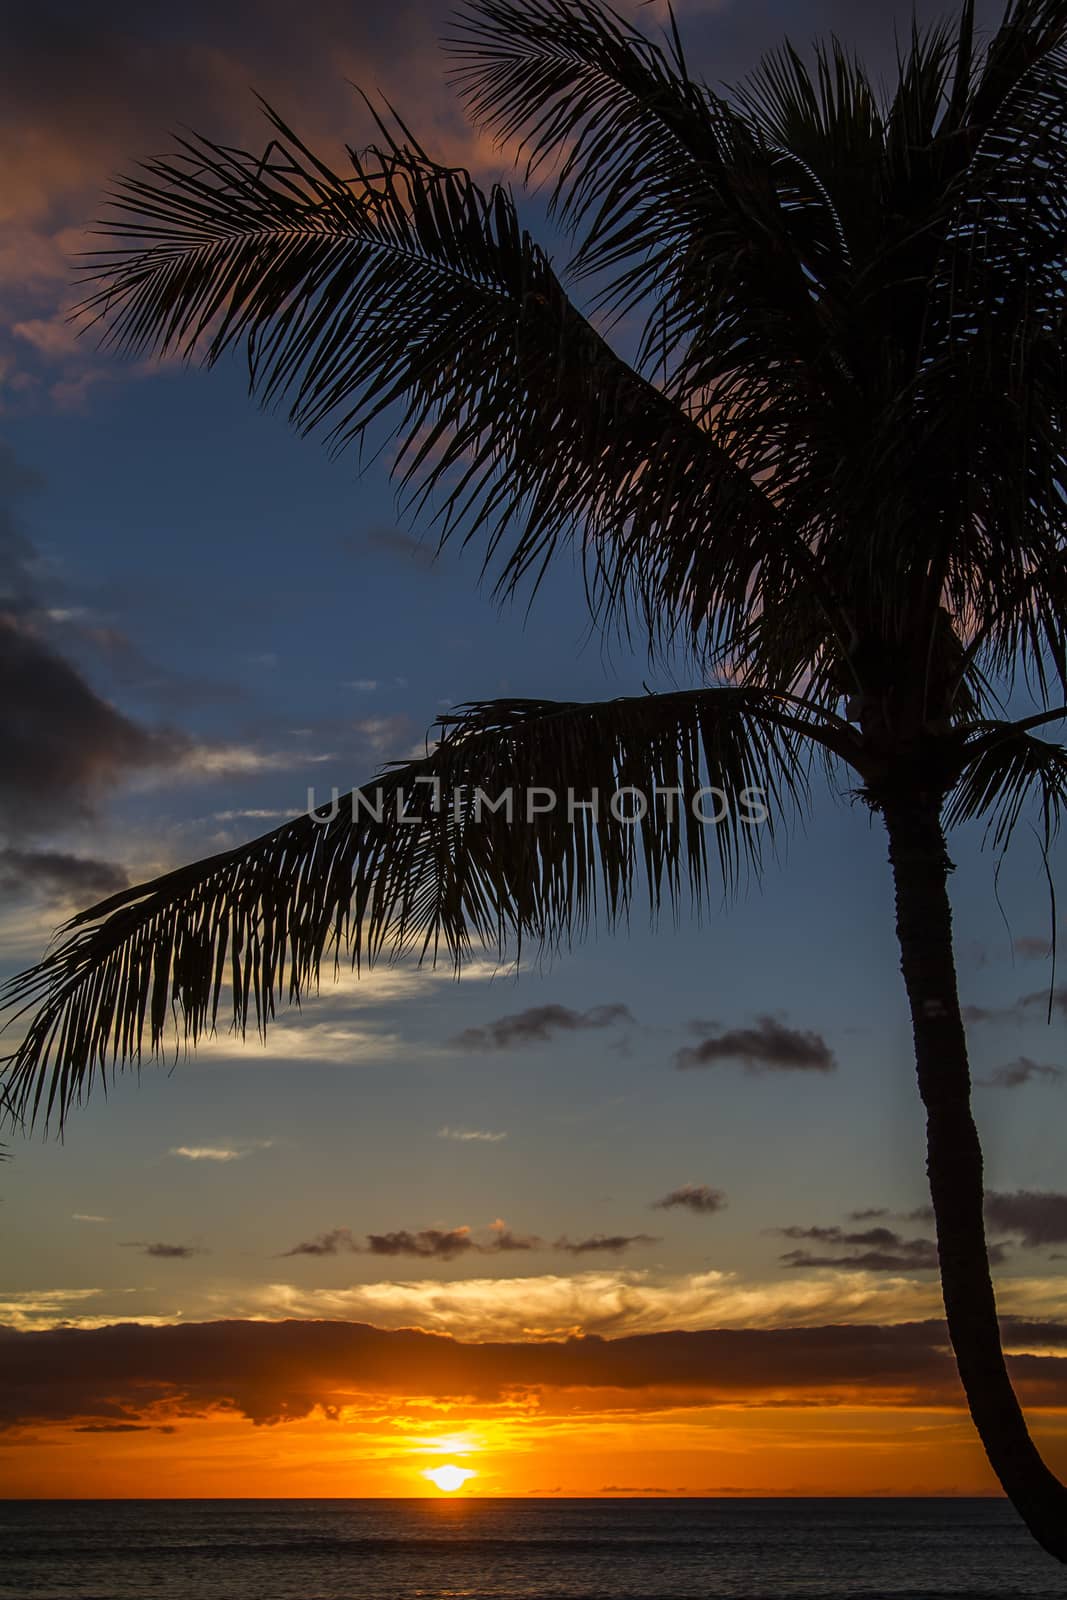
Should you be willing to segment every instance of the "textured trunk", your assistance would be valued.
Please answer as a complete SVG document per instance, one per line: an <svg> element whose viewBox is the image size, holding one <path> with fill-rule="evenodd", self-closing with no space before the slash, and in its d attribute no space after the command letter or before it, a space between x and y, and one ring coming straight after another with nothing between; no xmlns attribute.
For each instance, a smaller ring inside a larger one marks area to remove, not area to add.
<svg viewBox="0 0 1067 1600"><path fill-rule="evenodd" d="M1004 1361L985 1236L982 1150L971 1110L969 1063L956 983L947 879L949 868L936 800L914 798L890 800L884 807L896 891L897 929L913 1024L919 1086L927 1115L928 1172L936 1224L943 1295L950 1336L970 1411L991 1464L1006 1493L1039 1543L1058 1560L1067 1561L1067 1490L1046 1466L1029 1434Z"/></svg>

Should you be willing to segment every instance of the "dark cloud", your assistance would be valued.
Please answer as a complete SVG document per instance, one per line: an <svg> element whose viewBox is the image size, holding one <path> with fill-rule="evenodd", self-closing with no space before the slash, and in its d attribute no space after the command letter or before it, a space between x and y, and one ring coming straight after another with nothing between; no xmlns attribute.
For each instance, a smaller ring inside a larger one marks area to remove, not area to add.
<svg viewBox="0 0 1067 1600"><path fill-rule="evenodd" d="M653 1203L654 1209L685 1209L700 1214L713 1214L725 1209L728 1203L725 1193L707 1185L685 1184L665 1195Z"/></svg>
<svg viewBox="0 0 1067 1600"><path fill-rule="evenodd" d="M1045 960L1050 958L1052 951L1050 936L1022 936L1014 940L1014 950L1016 955L1027 960Z"/></svg>
<svg viewBox="0 0 1067 1600"><path fill-rule="evenodd" d="M479 1246L482 1251L503 1253L537 1251L546 1249L545 1241L537 1235L517 1235L502 1221L498 1220L490 1230L492 1236L490 1244Z"/></svg>
<svg viewBox="0 0 1067 1600"><path fill-rule="evenodd" d="M499 1219L488 1229L488 1240L478 1240L469 1226L462 1226L446 1230L429 1228L415 1232L401 1230L381 1235L368 1234L365 1248L368 1253L381 1256L408 1256L426 1259L452 1259L465 1253L489 1254L536 1251L547 1249L545 1241L537 1235L518 1235Z"/></svg>
<svg viewBox="0 0 1067 1600"><path fill-rule="evenodd" d="M129 880L124 870L116 864L49 850L21 850L10 847L0 849L0 894L15 895L29 892L49 901L62 902L73 899L85 902L101 900L125 888Z"/></svg>
<svg viewBox="0 0 1067 1600"><path fill-rule="evenodd" d="M1002 1006L965 1005L961 1008L964 1021L971 1024L1022 1022L1035 1013L1056 1012L1067 1019L1067 986L1060 986L1051 990L1047 988L1021 996L1016 1002Z"/></svg>
<svg viewBox="0 0 1067 1600"><path fill-rule="evenodd" d="M401 1229L379 1234L368 1234L362 1242L347 1228L336 1228L301 1243L282 1253L283 1257L303 1256L327 1257L345 1253L358 1253L391 1258L407 1257L428 1260L451 1260L468 1253L489 1254L536 1251L548 1248L544 1240L536 1235L518 1235L499 1219L487 1230L488 1238L479 1240L468 1225L445 1229L428 1228L417 1230Z"/></svg>
<svg viewBox="0 0 1067 1600"><path fill-rule="evenodd" d="M0 448L0 651L0 825L13 835L36 834L87 810L98 793L132 770L173 764L186 750L189 742L175 732L142 728L100 696L72 663L59 654L44 634L41 589L46 580L36 551L14 522L12 499L37 481L5 448Z"/></svg>
<svg viewBox="0 0 1067 1600"><path fill-rule="evenodd" d="M837 1226L790 1227L777 1230L784 1238L824 1246L822 1251L800 1248L784 1253L780 1259L789 1268L826 1268L885 1272L937 1271L939 1264L936 1242L926 1238L905 1239L894 1230L883 1226L857 1230L847 1230Z"/></svg>
<svg viewBox="0 0 1067 1600"><path fill-rule="evenodd" d="M4 755L0 774L0 821L20 832L36 833L73 812L83 812L96 795L131 770L174 763L186 745L178 736L143 729L97 695L74 666L58 655L32 628L9 615L0 615L0 750Z"/></svg>
<svg viewBox="0 0 1067 1600"><path fill-rule="evenodd" d="M379 1256L450 1260L476 1248L469 1227L458 1227L449 1230L426 1229L415 1232L399 1230L383 1234L368 1234L365 1248L369 1254Z"/></svg>
<svg viewBox="0 0 1067 1600"><path fill-rule="evenodd" d="M80 1425L74 1428L73 1432L87 1434L122 1434L152 1432L173 1435L178 1430L172 1425L155 1425L117 1422L113 1423L101 1422Z"/></svg>
<svg viewBox="0 0 1067 1600"><path fill-rule="evenodd" d="M119 1247L134 1249L148 1257L163 1260L184 1260L208 1253L200 1247L174 1244L164 1242L122 1241Z"/></svg>
<svg viewBox="0 0 1067 1600"><path fill-rule="evenodd" d="M1018 1007L1025 1012L1046 1011L1058 1012L1060 1016L1067 1020L1067 985L1062 985L1051 990L1046 988L1023 996L1018 1003Z"/></svg>
<svg viewBox="0 0 1067 1600"><path fill-rule="evenodd" d="M502 1017L481 1027L468 1028L451 1041L454 1048L481 1050L507 1049L546 1042L560 1034L607 1028L622 1022L632 1023L634 1019L628 1007L619 1003L598 1006L582 1013L561 1005L552 1004L528 1009L522 1012Z"/></svg>
<svg viewBox="0 0 1067 1600"><path fill-rule="evenodd" d="M914 1240L901 1242L901 1248L895 1251L871 1250L858 1250L839 1255L822 1255L815 1251L800 1249L784 1253L780 1259L788 1268L806 1270L825 1268L840 1270L893 1273L905 1273L917 1271L936 1271L940 1265L934 1241Z"/></svg>
<svg viewBox="0 0 1067 1600"><path fill-rule="evenodd" d="M942 1322L759 1330L719 1329L607 1338L588 1336L557 1341L472 1343L413 1330L387 1331L352 1322L302 1321L247 1321L32 1331L0 1330L0 1425L55 1422L134 1424L178 1420L222 1407L262 1424L302 1418L320 1405L330 1417L361 1397L393 1394L488 1401L561 1391L612 1391L612 1407L641 1409L660 1404L852 1404L963 1408L963 1398ZM1008 1357L1023 1403L1038 1406L1067 1406L1067 1354ZM1006 1318L1003 1325L1007 1349L1067 1349L1067 1325Z"/></svg>
<svg viewBox="0 0 1067 1600"><path fill-rule="evenodd" d="M870 1207L848 1212L848 1220L854 1222L875 1221L886 1217L890 1214L886 1207Z"/></svg>
<svg viewBox="0 0 1067 1600"><path fill-rule="evenodd" d="M1033 1081L1053 1082L1062 1080L1066 1076L1063 1068L1051 1065L1038 1063L1025 1056L1021 1056L999 1067L992 1072L989 1077L978 1081L987 1086L1009 1088L1017 1088Z"/></svg>
<svg viewBox="0 0 1067 1600"><path fill-rule="evenodd" d="M357 1252L360 1248L349 1228L337 1228L300 1243L282 1253L283 1257L303 1256L320 1257L332 1256L345 1252Z"/></svg>
<svg viewBox="0 0 1067 1600"><path fill-rule="evenodd" d="M634 1247L653 1245L661 1242L657 1237L644 1234L630 1235L595 1235L574 1241L565 1236L559 1238L554 1242L553 1249L575 1255L581 1255L597 1253L609 1253L620 1254Z"/></svg>
<svg viewBox="0 0 1067 1600"><path fill-rule="evenodd" d="M726 1061L741 1061L749 1072L780 1071L809 1071L828 1072L836 1069L836 1058L823 1036L817 1032L795 1029L770 1015L758 1018L754 1026L729 1029L711 1034L694 1046L681 1048L674 1057L676 1067L683 1070L710 1066Z"/></svg>
<svg viewBox="0 0 1067 1600"><path fill-rule="evenodd" d="M41 4L5 7L4 51L0 60L0 129L8 148L20 147L19 172L10 175L5 196L7 247L0 255L0 288L6 303L0 366L10 367L20 403L75 404L112 370L89 339L75 345L61 315L70 298L69 252L83 247L85 220L99 215L101 194L115 170L127 172L148 155L171 147L171 130L193 127L218 141L262 149L266 135L251 89L261 92L328 160L340 157L342 140L359 144L374 132L349 83L384 91L441 162L471 166L484 177L506 164L488 139L471 133L449 84L438 40L453 7L452 0L392 0L388 6L354 5L344 0L306 0L294 29L292 9L278 0L188 0L178 9L115 0L106 7L76 7L58 0ZM897 37L911 25L912 0L694 0L680 0L679 16L692 68L718 86L749 73L763 52L791 33L802 50L815 35L835 32L868 59L875 77L894 68ZM666 10L638 0L618 2L655 35ZM946 0L918 0L915 8L921 23L941 17ZM999 0L984 0L979 14L991 19Z"/></svg>
<svg viewBox="0 0 1067 1600"><path fill-rule="evenodd" d="M1067 1243L1067 1193L1017 1191L1013 1193L991 1192L987 1194L985 1204L986 1216L991 1225L1004 1232L1018 1237L1024 1246L1030 1248Z"/></svg>

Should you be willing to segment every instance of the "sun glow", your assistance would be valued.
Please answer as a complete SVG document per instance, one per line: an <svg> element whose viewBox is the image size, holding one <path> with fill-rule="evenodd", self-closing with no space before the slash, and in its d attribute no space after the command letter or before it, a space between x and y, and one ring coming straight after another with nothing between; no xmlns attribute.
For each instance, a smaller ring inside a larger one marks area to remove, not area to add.
<svg viewBox="0 0 1067 1600"><path fill-rule="evenodd" d="M461 1488L466 1481L476 1475L472 1470L459 1467L453 1464L447 1464L439 1467L425 1469L424 1476L443 1492L451 1493Z"/></svg>

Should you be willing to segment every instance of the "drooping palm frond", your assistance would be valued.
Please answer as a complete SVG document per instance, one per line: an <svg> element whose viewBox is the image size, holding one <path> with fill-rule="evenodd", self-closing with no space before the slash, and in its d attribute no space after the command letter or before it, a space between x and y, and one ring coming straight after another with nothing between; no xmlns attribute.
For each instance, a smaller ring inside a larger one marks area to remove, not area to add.
<svg viewBox="0 0 1067 1600"><path fill-rule="evenodd" d="M988 641L989 660L997 672L1010 673L1021 660L1041 680L1047 661L1063 683L1063 590L1051 582L1051 574L1062 570L1065 544L1063 509L1067 483L1067 372L1063 338L1067 322L1067 5L1023 9L1042 12L1044 25L1022 53L1009 52L1019 71L1012 80L1002 60L995 74L1000 99L993 103L988 68L980 101L983 122L963 129L973 145L947 196L947 216L929 283L922 369L913 399L922 413L938 420L928 437L929 471L936 468L946 503L932 547L931 588L939 580L958 615L969 615ZM1031 574L1050 570L1050 583L1032 586ZM1004 605L1008 594L1021 597L1018 610ZM990 59L1004 55L994 40Z"/></svg>
<svg viewBox="0 0 1067 1600"><path fill-rule="evenodd" d="M715 612L732 613L769 581L795 581L798 540L789 538L765 492L721 444L619 357L567 297L545 254L520 226L511 194L499 187L486 194L463 172L439 167L410 145L392 142L352 157L353 174L342 178L322 164L272 112L276 141L263 157L199 141L119 185L110 231L121 243L93 264L96 287L85 309L103 320L109 338L125 350L200 354L210 364L242 344L248 351L252 388L266 404L288 396L293 420L302 430L323 429L338 447L363 436L377 421L392 429L400 447L395 469L417 505L436 505L441 535L480 539L500 564L500 589L537 579L557 548L573 539L586 556L596 602L618 615L634 600L659 635L680 626L694 643Z"/></svg>
<svg viewBox="0 0 1067 1600"><path fill-rule="evenodd" d="M661 224L671 233L687 212L691 222L708 199L713 178L707 167L722 156L717 140L726 106L689 77L676 32L673 50L664 51L610 7L593 0L469 0L456 11L445 42L456 64L451 74L474 120L508 141L517 141L528 181L558 157L552 192L553 209L565 226L580 227L596 214L589 234L594 241L617 224L628 201L639 208L643 226L649 225L646 210L653 198L662 208Z"/></svg>
<svg viewBox="0 0 1067 1600"><path fill-rule="evenodd" d="M690 75L675 31L671 48L664 51L599 0L468 0L447 42L460 63L454 75L476 120L506 139L519 139L531 173L553 158L560 162L553 195L557 212L582 235L573 268L583 275L608 275L600 302L621 312L640 307L647 323L640 359L666 374L671 391L689 398L705 395L708 416L718 416L725 404L723 385L742 368L749 384L761 382L772 363L780 392L797 366L835 392L842 390L842 373L828 357L813 290L840 267L841 233L825 194L789 148L768 144L747 117ZM739 440L740 413L723 429Z"/></svg>
<svg viewBox="0 0 1067 1600"><path fill-rule="evenodd" d="M1067 5L1064 0L1010 0L997 30L982 53L982 58L973 76L973 89L966 106L966 119L972 127L984 128L997 114L1006 96L1025 78L1031 67L1062 42L1067 21Z"/></svg>
<svg viewBox="0 0 1067 1600"><path fill-rule="evenodd" d="M596 920L615 924L641 896L654 913L688 895L699 907L716 881L728 890L746 869L757 869L780 824L805 802L813 756L848 756L851 730L793 702L753 690L721 688L592 704L501 702L474 705L443 722L441 742L425 758L387 769L373 784L320 813L305 815L244 846L122 892L74 919L61 946L7 986L3 1001L10 1015L30 1014L26 1035L9 1059L3 1086L18 1114L59 1118L111 1068L163 1048L170 1024L191 1045L214 1027L228 985L234 1028L267 1027L278 1005L298 1002L318 981L323 961L348 955L357 967L384 957L442 955L459 965L472 948L517 952L527 943L546 949L580 935Z"/></svg>
<svg viewBox="0 0 1067 1600"><path fill-rule="evenodd" d="M16 1116L6 1085L0 1084L0 1126L18 1126L20 1119ZM0 1143L0 1160L6 1160L10 1158L10 1151L6 1143Z"/></svg>
<svg viewBox="0 0 1067 1600"><path fill-rule="evenodd" d="M978 732L971 742L973 752L946 807L946 823L951 826L976 819L985 822L987 838L1000 850L1006 847L1027 810L1039 817L1046 852L1067 813L1067 748L1036 737L1024 726L1005 724Z"/></svg>

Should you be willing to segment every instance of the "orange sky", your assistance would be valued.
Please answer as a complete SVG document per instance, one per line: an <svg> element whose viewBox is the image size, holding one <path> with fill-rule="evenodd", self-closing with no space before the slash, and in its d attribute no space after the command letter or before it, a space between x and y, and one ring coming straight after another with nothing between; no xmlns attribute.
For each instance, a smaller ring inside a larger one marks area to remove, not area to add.
<svg viewBox="0 0 1067 1600"><path fill-rule="evenodd" d="M959 1411L788 1407L669 1410L636 1417L604 1411L561 1417L538 1411L517 1415L459 1405L434 1413L424 1403L412 1401L366 1410L351 1409L335 1422L320 1415L263 1428L224 1415L174 1420L175 1432L83 1433L65 1425L33 1430L0 1443L0 1496L19 1498L80 1497L91 1482L93 1497L442 1497L422 1474L449 1461L475 1472L460 1494L516 1496L599 1496L607 1494L902 1495L994 1493L995 1486L967 1416ZM1067 1469L1067 1416L1062 1412L1035 1418L1035 1429L1054 1470Z"/></svg>
<svg viewBox="0 0 1067 1600"><path fill-rule="evenodd" d="M730 1494L789 1495L992 1493L996 1488L966 1414L939 1323L676 1332L635 1336L465 1343L449 1336L336 1321L292 1320L3 1331L0 1356L7 1380L0 1433L0 1496L14 1497L113 1497L283 1497L438 1496L425 1472L450 1462L473 1473L461 1493L478 1495ZM1067 1413L1058 1335L1042 1348L1035 1340L1036 1325L1007 1318L1014 1374L1053 1469L1067 1469Z"/></svg>

